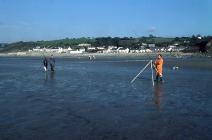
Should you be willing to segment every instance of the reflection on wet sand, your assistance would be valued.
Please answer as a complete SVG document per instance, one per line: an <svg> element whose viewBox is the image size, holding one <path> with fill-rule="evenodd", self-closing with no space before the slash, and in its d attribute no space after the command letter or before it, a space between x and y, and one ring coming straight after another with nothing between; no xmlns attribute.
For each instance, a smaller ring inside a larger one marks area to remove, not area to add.
<svg viewBox="0 0 212 140"><path fill-rule="evenodd" d="M50 74L50 78L52 82L53 81L55 77L55 72L51 72Z"/></svg>
<svg viewBox="0 0 212 140"><path fill-rule="evenodd" d="M45 72L45 82L49 81L48 80L48 74L49 73Z"/></svg>
<svg viewBox="0 0 212 140"><path fill-rule="evenodd" d="M44 81L45 83L49 81L53 82L55 79L55 72L49 72L51 73L45 72L44 79Z"/></svg>
<svg viewBox="0 0 212 140"><path fill-rule="evenodd" d="M163 91L163 89L161 88L163 88L161 83L155 83L154 90L154 95L153 100L154 98L154 104L155 104L157 109L160 110L161 110L161 102Z"/></svg>

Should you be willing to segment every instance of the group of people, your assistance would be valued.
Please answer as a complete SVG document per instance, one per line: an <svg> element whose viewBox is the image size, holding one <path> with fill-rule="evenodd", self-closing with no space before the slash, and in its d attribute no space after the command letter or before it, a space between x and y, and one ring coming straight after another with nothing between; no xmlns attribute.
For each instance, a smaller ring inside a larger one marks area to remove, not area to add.
<svg viewBox="0 0 212 140"><path fill-rule="evenodd" d="M55 70L55 60L52 54L51 56L48 60L46 57L44 57L43 62L44 67L44 71L47 71L48 69L48 65L50 65L50 69L53 73Z"/></svg>
<svg viewBox="0 0 212 140"><path fill-rule="evenodd" d="M95 60L96 58L94 55L92 56L89 55L88 59L89 57L89 60Z"/></svg>
<svg viewBox="0 0 212 140"><path fill-rule="evenodd" d="M158 54L156 59L154 63L153 64L156 74L156 78L155 81L159 81L163 82L163 58L161 54ZM48 65L50 65L51 72L52 71L56 70L55 69L55 60L53 56L52 54L51 56L48 60L45 56L43 61L44 69L46 72L48 69Z"/></svg>

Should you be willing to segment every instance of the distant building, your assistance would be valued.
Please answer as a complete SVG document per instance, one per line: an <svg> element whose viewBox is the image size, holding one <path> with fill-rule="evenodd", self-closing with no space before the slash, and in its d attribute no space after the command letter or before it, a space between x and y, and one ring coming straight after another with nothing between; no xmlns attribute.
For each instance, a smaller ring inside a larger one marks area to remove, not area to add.
<svg viewBox="0 0 212 140"><path fill-rule="evenodd" d="M94 53L98 52L97 51L96 47L90 47L92 46L86 48L86 52Z"/></svg>
<svg viewBox="0 0 212 140"><path fill-rule="evenodd" d="M130 50L130 53L141 53L141 50L133 49L134 50Z"/></svg>
<svg viewBox="0 0 212 140"><path fill-rule="evenodd" d="M167 49L166 50L166 51L171 52L175 50L176 46L174 45L169 45Z"/></svg>
<svg viewBox="0 0 212 140"><path fill-rule="evenodd" d="M118 53L129 53L130 49L129 51L129 48L126 48L126 49L122 47L119 47L117 50Z"/></svg>
<svg viewBox="0 0 212 140"><path fill-rule="evenodd" d="M86 51L82 50L78 49L80 50L72 50L68 53L73 54L81 54L85 52Z"/></svg>
<svg viewBox="0 0 212 140"><path fill-rule="evenodd" d="M149 49L146 49L145 52L147 53L151 53L153 51Z"/></svg>
<svg viewBox="0 0 212 140"><path fill-rule="evenodd" d="M117 46L108 46L108 49L104 50L103 49L103 53L117 53Z"/></svg>
<svg viewBox="0 0 212 140"><path fill-rule="evenodd" d="M70 47L69 46L67 50L69 51L72 51L72 48Z"/></svg>
<svg viewBox="0 0 212 140"><path fill-rule="evenodd" d="M83 43L82 44L78 44L79 47L91 47L91 44Z"/></svg>
<svg viewBox="0 0 212 140"><path fill-rule="evenodd" d="M148 47L151 48L155 48L155 44L148 44Z"/></svg>
<svg viewBox="0 0 212 140"><path fill-rule="evenodd" d="M142 46L146 47L148 45L146 43L142 43Z"/></svg>
<svg viewBox="0 0 212 140"><path fill-rule="evenodd" d="M96 47L98 53L103 53L105 49L104 47Z"/></svg>

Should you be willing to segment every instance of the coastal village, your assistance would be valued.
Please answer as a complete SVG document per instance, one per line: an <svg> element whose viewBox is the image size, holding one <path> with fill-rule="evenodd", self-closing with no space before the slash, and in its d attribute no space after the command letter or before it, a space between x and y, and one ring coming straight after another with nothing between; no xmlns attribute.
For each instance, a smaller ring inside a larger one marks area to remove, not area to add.
<svg viewBox="0 0 212 140"><path fill-rule="evenodd" d="M125 53L123 54L132 53L144 53L161 52L179 52L185 49L185 47L178 47L177 48L178 44L174 44L167 47L158 48L155 44L150 44L142 43L142 45L138 48L140 49L132 49L121 47L114 46L110 46L104 47L106 46L95 47L90 44L78 44L77 47L79 49L73 49L71 46L65 47L49 48L37 46L31 50L28 50L28 52L38 52L55 53L60 53L75 54L92 53Z"/></svg>
<svg viewBox="0 0 212 140"><path fill-rule="evenodd" d="M186 53L198 53L200 52L206 54L211 54L212 42L211 37L191 36L193 37L169 38L153 37L149 37L133 38L113 38L109 37L95 38L87 38L69 39L69 38L58 40L48 41L26 42L17 42L9 44L2 44L0 49L0 53L3 55L33 56L34 55L36 56L42 54L54 54L59 56L63 55L67 55L96 54L137 54L156 53L160 52L161 53L180 53L178 52Z"/></svg>

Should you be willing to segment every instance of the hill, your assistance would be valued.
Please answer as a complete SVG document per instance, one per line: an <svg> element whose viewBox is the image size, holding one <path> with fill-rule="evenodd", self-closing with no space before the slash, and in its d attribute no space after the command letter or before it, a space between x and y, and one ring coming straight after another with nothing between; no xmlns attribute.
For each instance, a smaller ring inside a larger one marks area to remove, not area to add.
<svg viewBox="0 0 212 140"><path fill-rule="evenodd" d="M155 44L156 47L168 47L169 45L182 46L186 47L188 49L184 52L195 52L199 50L198 45L199 44L201 44L201 42L208 42L212 39L211 38L210 36L204 37L201 38L203 39L199 39L199 36L185 37L177 37L173 38L161 37L156 37L151 35L148 37L140 37L136 38L130 37L121 37L123 38L117 37L108 37L88 38L72 38L70 39L68 38L56 40L46 41L24 42L23 41L12 43L2 45L5 47L1 47L0 52L2 53L9 52L28 51L28 50L36 47L37 46L48 48L57 48L59 47L66 48L70 47L75 48L79 48L78 44L91 44L91 46L96 47L102 46L103 47L114 46L127 48L132 49L137 49L144 44Z"/></svg>

